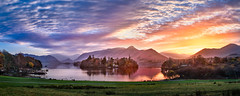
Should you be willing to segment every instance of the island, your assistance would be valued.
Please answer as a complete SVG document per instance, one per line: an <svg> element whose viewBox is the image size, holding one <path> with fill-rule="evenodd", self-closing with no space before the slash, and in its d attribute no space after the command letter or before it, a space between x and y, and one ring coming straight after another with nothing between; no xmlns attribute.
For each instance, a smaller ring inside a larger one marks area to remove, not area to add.
<svg viewBox="0 0 240 96"><path fill-rule="evenodd" d="M91 72L91 71L96 70L101 70L100 73L105 74L109 73L110 74L115 74L128 75L132 74L136 72L138 68L138 66L137 62L132 59L131 59L130 55L128 58L124 57L119 59L119 58L114 59L111 57L105 58L107 57L99 58L95 58L94 55L90 55L87 59L83 60L80 62L74 62L74 63L75 66L79 66L81 69L86 70L88 71L90 75L95 73ZM99 74L95 72L97 71L94 72L97 74Z"/></svg>

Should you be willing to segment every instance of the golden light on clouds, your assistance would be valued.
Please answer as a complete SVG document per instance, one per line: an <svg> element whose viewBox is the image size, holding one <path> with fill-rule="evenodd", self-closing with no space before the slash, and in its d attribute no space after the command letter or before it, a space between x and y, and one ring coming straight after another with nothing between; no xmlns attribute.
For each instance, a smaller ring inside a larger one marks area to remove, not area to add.
<svg viewBox="0 0 240 96"><path fill-rule="evenodd" d="M57 0L52 1L48 0L42 1L31 1L24 2L17 0L12 1L5 0L0 3L0 13L1 17L0 28L1 32L0 37L0 43L5 42L10 45L13 43L22 46L28 46L45 49L52 53L60 53L71 54L87 52L110 48L134 46L139 49L143 49L152 48L159 52L171 52L183 54L193 54L204 48L219 48L231 43L240 44L240 11L239 0L93 0L75 0L71 1L67 0L63 4Z"/></svg>
<svg viewBox="0 0 240 96"><path fill-rule="evenodd" d="M159 36L155 35L150 37L149 37L143 41L148 42L150 42L158 40L161 40L167 38L167 35L157 35Z"/></svg>
<svg viewBox="0 0 240 96"><path fill-rule="evenodd" d="M233 30L233 31L236 30L240 30L240 24L227 24L225 25L224 25L220 26L222 25L218 26L214 26L209 28L204 31L205 34L219 34L226 33Z"/></svg>
<svg viewBox="0 0 240 96"><path fill-rule="evenodd" d="M204 21L198 22L190 25L184 26L180 26L177 28L168 29L164 30L160 30L160 31L153 34L148 34L148 38L141 41L146 43L143 43L147 46L154 46L153 48L157 50L159 52L168 52L182 54L188 54L190 55L195 53L199 51L204 48L220 48L230 43L234 42L238 42L240 34L239 31L240 27L240 24L218 24L211 22L210 23L208 19Z"/></svg>

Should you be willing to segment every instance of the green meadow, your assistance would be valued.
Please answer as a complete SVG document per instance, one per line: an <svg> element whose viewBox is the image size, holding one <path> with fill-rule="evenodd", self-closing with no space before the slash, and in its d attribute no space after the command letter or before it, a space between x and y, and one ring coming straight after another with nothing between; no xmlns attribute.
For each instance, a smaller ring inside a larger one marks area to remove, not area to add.
<svg viewBox="0 0 240 96"><path fill-rule="evenodd" d="M113 96L152 96L206 96L239 96L240 92L240 79L212 80L177 80L146 82L116 82L94 81L71 81L55 80L51 80L35 78L12 77L6 76L0 76L0 96L104 96L108 95Z"/></svg>

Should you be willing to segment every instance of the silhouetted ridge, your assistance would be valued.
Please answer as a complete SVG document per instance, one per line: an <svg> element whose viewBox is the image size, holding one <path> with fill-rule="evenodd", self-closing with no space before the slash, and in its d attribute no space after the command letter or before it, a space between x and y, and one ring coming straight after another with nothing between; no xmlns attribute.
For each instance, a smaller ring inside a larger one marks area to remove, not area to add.
<svg viewBox="0 0 240 96"><path fill-rule="evenodd" d="M201 50L192 56L194 56L201 55L205 57L224 57L228 56L232 54L240 54L240 46L235 44L229 44L219 49L209 49L205 48Z"/></svg>
<svg viewBox="0 0 240 96"><path fill-rule="evenodd" d="M222 49L228 49L239 48L240 46L236 45L238 44L231 44L233 43L229 44L221 48Z"/></svg>

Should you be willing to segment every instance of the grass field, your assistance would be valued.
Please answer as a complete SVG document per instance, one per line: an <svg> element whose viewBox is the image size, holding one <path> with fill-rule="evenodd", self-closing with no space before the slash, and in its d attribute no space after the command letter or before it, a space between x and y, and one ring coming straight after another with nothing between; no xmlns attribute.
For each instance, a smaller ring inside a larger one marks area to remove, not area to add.
<svg viewBox="0 0 240 96"><path fill-rule="evenodd" d="M34 96L97 96L116 95L120 96L124 95L129 96L187 96L185 95L192 96L207 96L205 95L212 96L240 96L240 80L236 79L214 80L188 80L166 81L144 82L115 82L93 81L73 81L51 80L32 78L13 77L5 76L0 76L0 96L27 96L25 95Z"/></svg>

